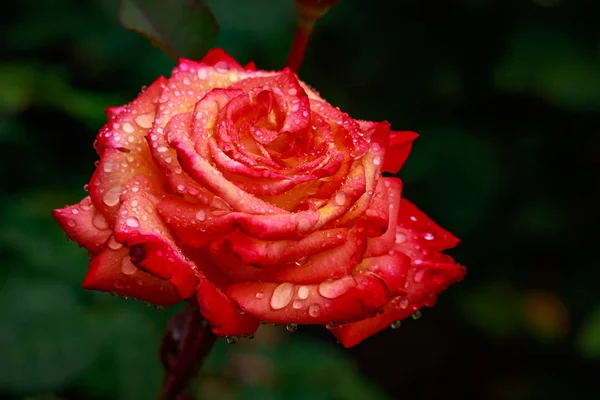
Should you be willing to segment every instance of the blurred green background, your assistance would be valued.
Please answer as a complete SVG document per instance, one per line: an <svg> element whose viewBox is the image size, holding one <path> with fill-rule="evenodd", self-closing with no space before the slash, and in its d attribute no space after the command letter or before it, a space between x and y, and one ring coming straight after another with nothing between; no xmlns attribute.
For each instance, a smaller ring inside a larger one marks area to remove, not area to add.
<svg viewBox="0 0 600 400"><path fill-rule="evenodd" d="M469 268L466 280L443 294L435 308L425 310L419 321L406 320L398 330L389 329L347 351L322 327L302 327L294 334L281 327L262 327L254 340L219 344L192 389L197 399L490 399L600 399L597 381L600 368L600 306L597 229L600 206L600 1L591 0L343 0L319 22L300 76L331 102L358 119L389 120L394 128L416 130L421 134L402 173L406 196L463 241L451 254ZM92 146L96 131L105 123L104 107L125 104L160 74L168 75L173 63L141 37L118 26L116 0L25 0L4 2L1 18L0 101L0 260L0 399L57 398L84 400L146 400L155 398L162 374L157 354L161 333L174 309L158 312L138 302L85 291L79 287L88 263L85 251L70 243L51 219L50 210L80 200L96 159ZM292 0L209 0L221 28L217 44L244 63L254 59L261 69L281 69L294 33L295 17Z"/></svg>

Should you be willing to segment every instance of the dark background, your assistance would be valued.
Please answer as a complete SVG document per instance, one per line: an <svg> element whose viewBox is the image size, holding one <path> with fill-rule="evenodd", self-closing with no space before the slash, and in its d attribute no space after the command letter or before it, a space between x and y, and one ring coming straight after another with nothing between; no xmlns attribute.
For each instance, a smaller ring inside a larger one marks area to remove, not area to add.
<svg viewBox="0 0 600 400"><path fill-rule="evenodd" d="M404 194L463 241L451 254L468 268L466 280L442 294L435 308L425 310L420 321L406 320L398 330L387 330L346 351L321 327L302 327L293 335L281 327L262 327L254 340L219 344L193 388L197 399L568 399L599 399L598 379L600 351L600 271L597 259L600 198L600 0L343 0L320 21L299 75L332 103L356 118L390 121L395 130L411 129L421 134L403 171ZM26 0L3 3L1 16L0 105L0 261L0 398L18 399L30 396L84 400L146 400L154 398L162 375L156 352L161 332L173 310L156 312L142 303L84 291L79 287L88 265L85 251L68 242L50 217L50 210L80 200L96 159L91 142L105 120L103 108L126 103L160 74L168 75L173 63L143 38L118 26L116 0ZM209 0L209 4L222 28L217 44L244 63L254 59L261 69L281 69L293 36L295 17L292 0Z"/></svg>

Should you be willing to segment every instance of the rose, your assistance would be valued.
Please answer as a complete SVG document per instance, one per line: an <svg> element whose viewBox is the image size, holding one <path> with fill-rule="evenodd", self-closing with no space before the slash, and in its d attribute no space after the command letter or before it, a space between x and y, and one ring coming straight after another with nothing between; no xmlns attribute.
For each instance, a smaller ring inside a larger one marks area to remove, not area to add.
<svg viewBox="0 0 600 400"><path fill-rule="evenodd" d="M89 195L78 204L53 211L56 219L69 236L90 252L91 263L83 284L84 288L122 294L166 307L196 294L200 310L218 336L253 334L261 320L286 324L327 324L347 347L432 302L436 294L463 277L465 270L439 251L454 246L458 241L401 197L401 180L382 177L382 171L396 173L404 163L416 134L409 132L390 132L389 124L357 121L325 102L317 93L288 70L274 72L256 71L253 65L242 67L221 50L213 50L200 62L182 59L169 79L159 78L128 105L107 109L108 123L98 134L95 144L100 160L89 184Z"/></svg>

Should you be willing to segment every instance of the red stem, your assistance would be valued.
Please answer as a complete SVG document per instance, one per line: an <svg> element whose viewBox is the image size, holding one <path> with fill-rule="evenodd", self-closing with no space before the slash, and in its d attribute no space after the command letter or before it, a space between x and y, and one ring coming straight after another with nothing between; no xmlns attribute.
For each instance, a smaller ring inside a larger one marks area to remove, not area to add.
<svg viewBox="0 0 600 400"><path fill-rule="evenodd" d="M301 17L299 20L295 36L286 64L286 66L294 72L298 72L301 66L314 25L317 20L307 20Z"/></svg>
<svg viewBox="0 0 600 400"><path fill-rule="evenodd" d="M183 313L176 315L170 320L161 345L161 360L165 370L165 374L158 400L178 400L183 399L182 394L186 389L189 383L210 353L217 338L202 317L197 306L194 305L195 301L191 301Z"/></svg>

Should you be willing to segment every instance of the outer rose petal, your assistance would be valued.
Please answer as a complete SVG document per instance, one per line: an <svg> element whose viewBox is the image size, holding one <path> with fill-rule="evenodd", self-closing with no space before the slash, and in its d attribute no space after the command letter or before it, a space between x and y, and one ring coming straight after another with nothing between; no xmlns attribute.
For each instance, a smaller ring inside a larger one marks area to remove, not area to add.
<svg viewBox="0 0 600 400"><path fill-rule="evenodd" d="M360 319L366 315L372 315L387 302L387 295L385 287L379 279L371 275L352 274L335 281L314 285L295 285L291 283L262 283L258 282L238 283L231 285L227 290L228 296L248 313L268 322L280 323L327 324L331 321L339 323Z"/></svg>
<svg viewBox="0 0 600 400"><path fill-rule="evenodd" d="M94 173L90 182L90 196L96 208L107 218L108 222L112 227L119 207L121 190L126 183L135 175L142 173L158 181L163 180L154 164L144 138L154 119L155 104L165 87L166 79L160 77L129 105L109 111L110 119L108 123L99 133L97 137L96 148L100 157L100 163Z"/></svg>
<svg viewBox="0 0 600 400"><path fill-rule="evenodd" d="M197 289L198 295L198 301L202 315L209 323L214 333L220 336L226 336L249 335L254 333L258 328L260 321L250 314L246 314L221 291L214 285L206 279L202 279L199 284Z"/></svg>
<svg viewBox="0 0 600 400"><path fill-rule="evenodd" d="M243 70L244 68L232 57L219 48L213 48L207 52L200 62L201 63L218 68L227 69Z"/></svg>
<svg viewBox="0 0 600 400"><path fill-rule="evenodd" d="M382 170L386 172L394 173L397 174L405 162L411 150L413 141L418 137L417 133L410 131L403 131L397 132L391 131L388 152L385 159Z"/></svg>
<svg viewBox="0 0 600 400"><path fill-rule="evenodd" d="M181 250L174 242L168 231L167 227L160 219L154 209L154 204L147 194L132 194L124 201L120 210L121 217L115 223L115 236L118 241L126 244L132 249L131 255L136 266L140 267L160 278L170 280L176 287L181 298L187 298L193 295L199 279L195 264L184 256Z"/></svg>
<svg viewBox="0 0 600 400"><path fill-rule="evenodd" d="M444 249L453 247L458 241L455 237L437 225L409 201L401 199L394 251L405 254L411 259L412 263L407 273L404 289L406 295L397 296L389 303L385 307L381 315L348 324L344 327L335 328L331 331L345 347L353 346L375 333L387 327L393 322L404 318L426 305L431 305L435 300L435 296L452 284L463 279L465 274L465 268L455 263L449 256L439 253Z"/></svg>
<svg viewBox="0 0 600 400"><path fill-rule="evenodd" d="M59 209L53 210L53 216L61 227L67 234L72 239L92 253L96 253L101 250L111 234L108 224L104 216L97 211L91 201L89 196L81 200L78 204Z"/></svg>
<svg viewBox="0 0 600 400"><path fill-rule="evenodd" d="M174 287L167 281L153 276L137 268L131 263L127 248L121 247L116 250L108 247L92 258L90 266L82 285L85 289L109 292L115 292L159 305L168 306L175 304L181 300Z"/></svg>

